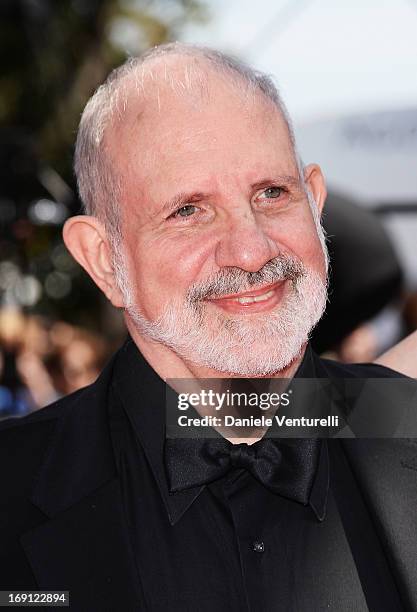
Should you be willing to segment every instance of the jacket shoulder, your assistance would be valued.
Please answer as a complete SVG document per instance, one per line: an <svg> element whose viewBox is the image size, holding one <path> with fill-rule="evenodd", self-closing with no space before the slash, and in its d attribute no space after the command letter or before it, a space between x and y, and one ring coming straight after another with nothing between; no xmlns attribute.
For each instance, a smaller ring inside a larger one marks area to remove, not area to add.
<svg viewBox="0 0 417 612"><path fill-rule="evenodd" d="M76 392L58 399L53 402L22 417L10 417L0 421L0 436L6 431L17 428L25 427L36 423L40 423L46 421L53 420L61 415L72 401L82 390L77 390Z"/></svg>
<svg viewBox="0 0 417 612"><path fill-rule="evenodd" d="M25 416L6 419L0 422L0 480L4 478L5 472L13 473L16 478L20 468L26 474L32 471L31 468L43 458L58 424L78 407L83 409L85 404L86 409L94 404L105 390L110 380L115 356L114 354L96 381L89 385L55 401L49 405ZM10 470L4 469L6 465L10 466Z"/></svg>
<svg viewBox="0 0 417 612"><path fill-rule="evenodd" d="M89 395L89 386L60 399L51 404L24 417L10 418L0 422L0 482L5 490L10 492L19 489L20 494L27 491L46 453L54 434L56 426L62 417L69 412L76 401L82 398L83 394Z"/></svg>
<svg viewBox="0 0 417 612"><path fill-rule="evenodd" d="M65 460L65 453L70 454L69 462L71 466L77 457L78 431L81 438L87 425L94 434L101 426L101 417L108 386L111 379L113 357L94 383L58 400L51 404L24 417L8 419L0 422L0 490L8 493L0 497L0 518L3 512L9 523L12 522L18 508L31 508L27 515L32 517L33 507L29 501L35 483L39 477L40 471L53 450L68 444L62 452Z"/></svg>
<svg viewBox="0 0 417 612"><path fill-rule="evenodd" d="M379 364L369 363L343 363L328 359L317 357L326 376L340 378L406 378L403 374Z"/></svg>

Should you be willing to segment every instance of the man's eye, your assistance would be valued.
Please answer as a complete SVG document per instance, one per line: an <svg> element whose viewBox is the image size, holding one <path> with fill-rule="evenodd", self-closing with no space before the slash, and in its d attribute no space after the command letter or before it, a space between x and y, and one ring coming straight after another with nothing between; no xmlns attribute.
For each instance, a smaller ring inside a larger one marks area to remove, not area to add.
<svg viewBox="0 0 417 612"><path fill-rule="evenodd" d="M277 187L273 186L266 189L262 192L262 195L264 195L266 199L272 199L279 198L283 192L283 190L281 187Z"/></svg>
<svg viewBox="0 0 417 612"><path fill-rule="evenodd" d="M197 207L191 204L182 207L173 213L172 217L187 217L192 215L196 212L197 208Z"/></svg>

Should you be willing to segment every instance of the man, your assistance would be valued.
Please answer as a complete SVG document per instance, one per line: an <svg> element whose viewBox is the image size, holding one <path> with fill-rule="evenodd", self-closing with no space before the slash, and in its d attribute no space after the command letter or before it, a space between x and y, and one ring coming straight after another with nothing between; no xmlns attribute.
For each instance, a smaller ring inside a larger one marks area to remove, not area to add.
<svg viewBox="0 0 417 612"><path fill-rule="evenodd" d="M64 229L65 244L116 308L123 308L130 337L94 384L23 420L6 422L0 437L2 476L1 589L69 590L73 610L373 610L400 610L417 608L415 444L401 440L262 439L255 430L247 439L165 440L165 380L252 379L255 383L285 379L391 377L396 373L381 366L344 366L317 358L308 346L308 335L323 313L326 302L327 251L319 220L326 194L323 176L318 165L301 166L289 120L274 86L267 77L218 52L177 44L156 48L116 70L90 100L80 121L75 160L79 189L88 214L70 219Z"/></svg>

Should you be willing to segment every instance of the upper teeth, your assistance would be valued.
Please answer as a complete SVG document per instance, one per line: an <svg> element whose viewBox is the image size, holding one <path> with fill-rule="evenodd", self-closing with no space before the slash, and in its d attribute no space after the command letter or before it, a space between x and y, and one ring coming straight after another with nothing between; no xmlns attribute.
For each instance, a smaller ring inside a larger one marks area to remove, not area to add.
<svg viewBox="0 0 417 612"><path fill-rule="evenodd" d="M264 301L268 299L274 295L274 290L271 290L261 295L255 296L248 296L236 298L234 300L241 304L245 304Z"/></svg>

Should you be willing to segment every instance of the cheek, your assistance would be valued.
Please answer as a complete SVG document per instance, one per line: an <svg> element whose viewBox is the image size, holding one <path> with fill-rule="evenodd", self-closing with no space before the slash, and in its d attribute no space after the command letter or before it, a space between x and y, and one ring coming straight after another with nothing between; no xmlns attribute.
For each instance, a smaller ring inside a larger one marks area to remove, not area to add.
<svg viewBox="0 0 417 612"><path fill-rule="evenodd" d="M305 265L318 272L324 272L324 262L323 253L320 241L314 221L311 215L302 214L304 215L297 215L297 218L293 217L285 219L281 219L279 223L273 225L270 229L269 235L280 247L293 254Z"/></svg>
<svg viewBox="0 0 417 612"><path fill-rule="evenodd" d="M201 240L180 236L141 242L135 249L133 266L137 287L137 302L146 310L161 313L174 296L184 297L192 284L202 280L211 272L214 255L214 248L211 241Z"/></svg>

